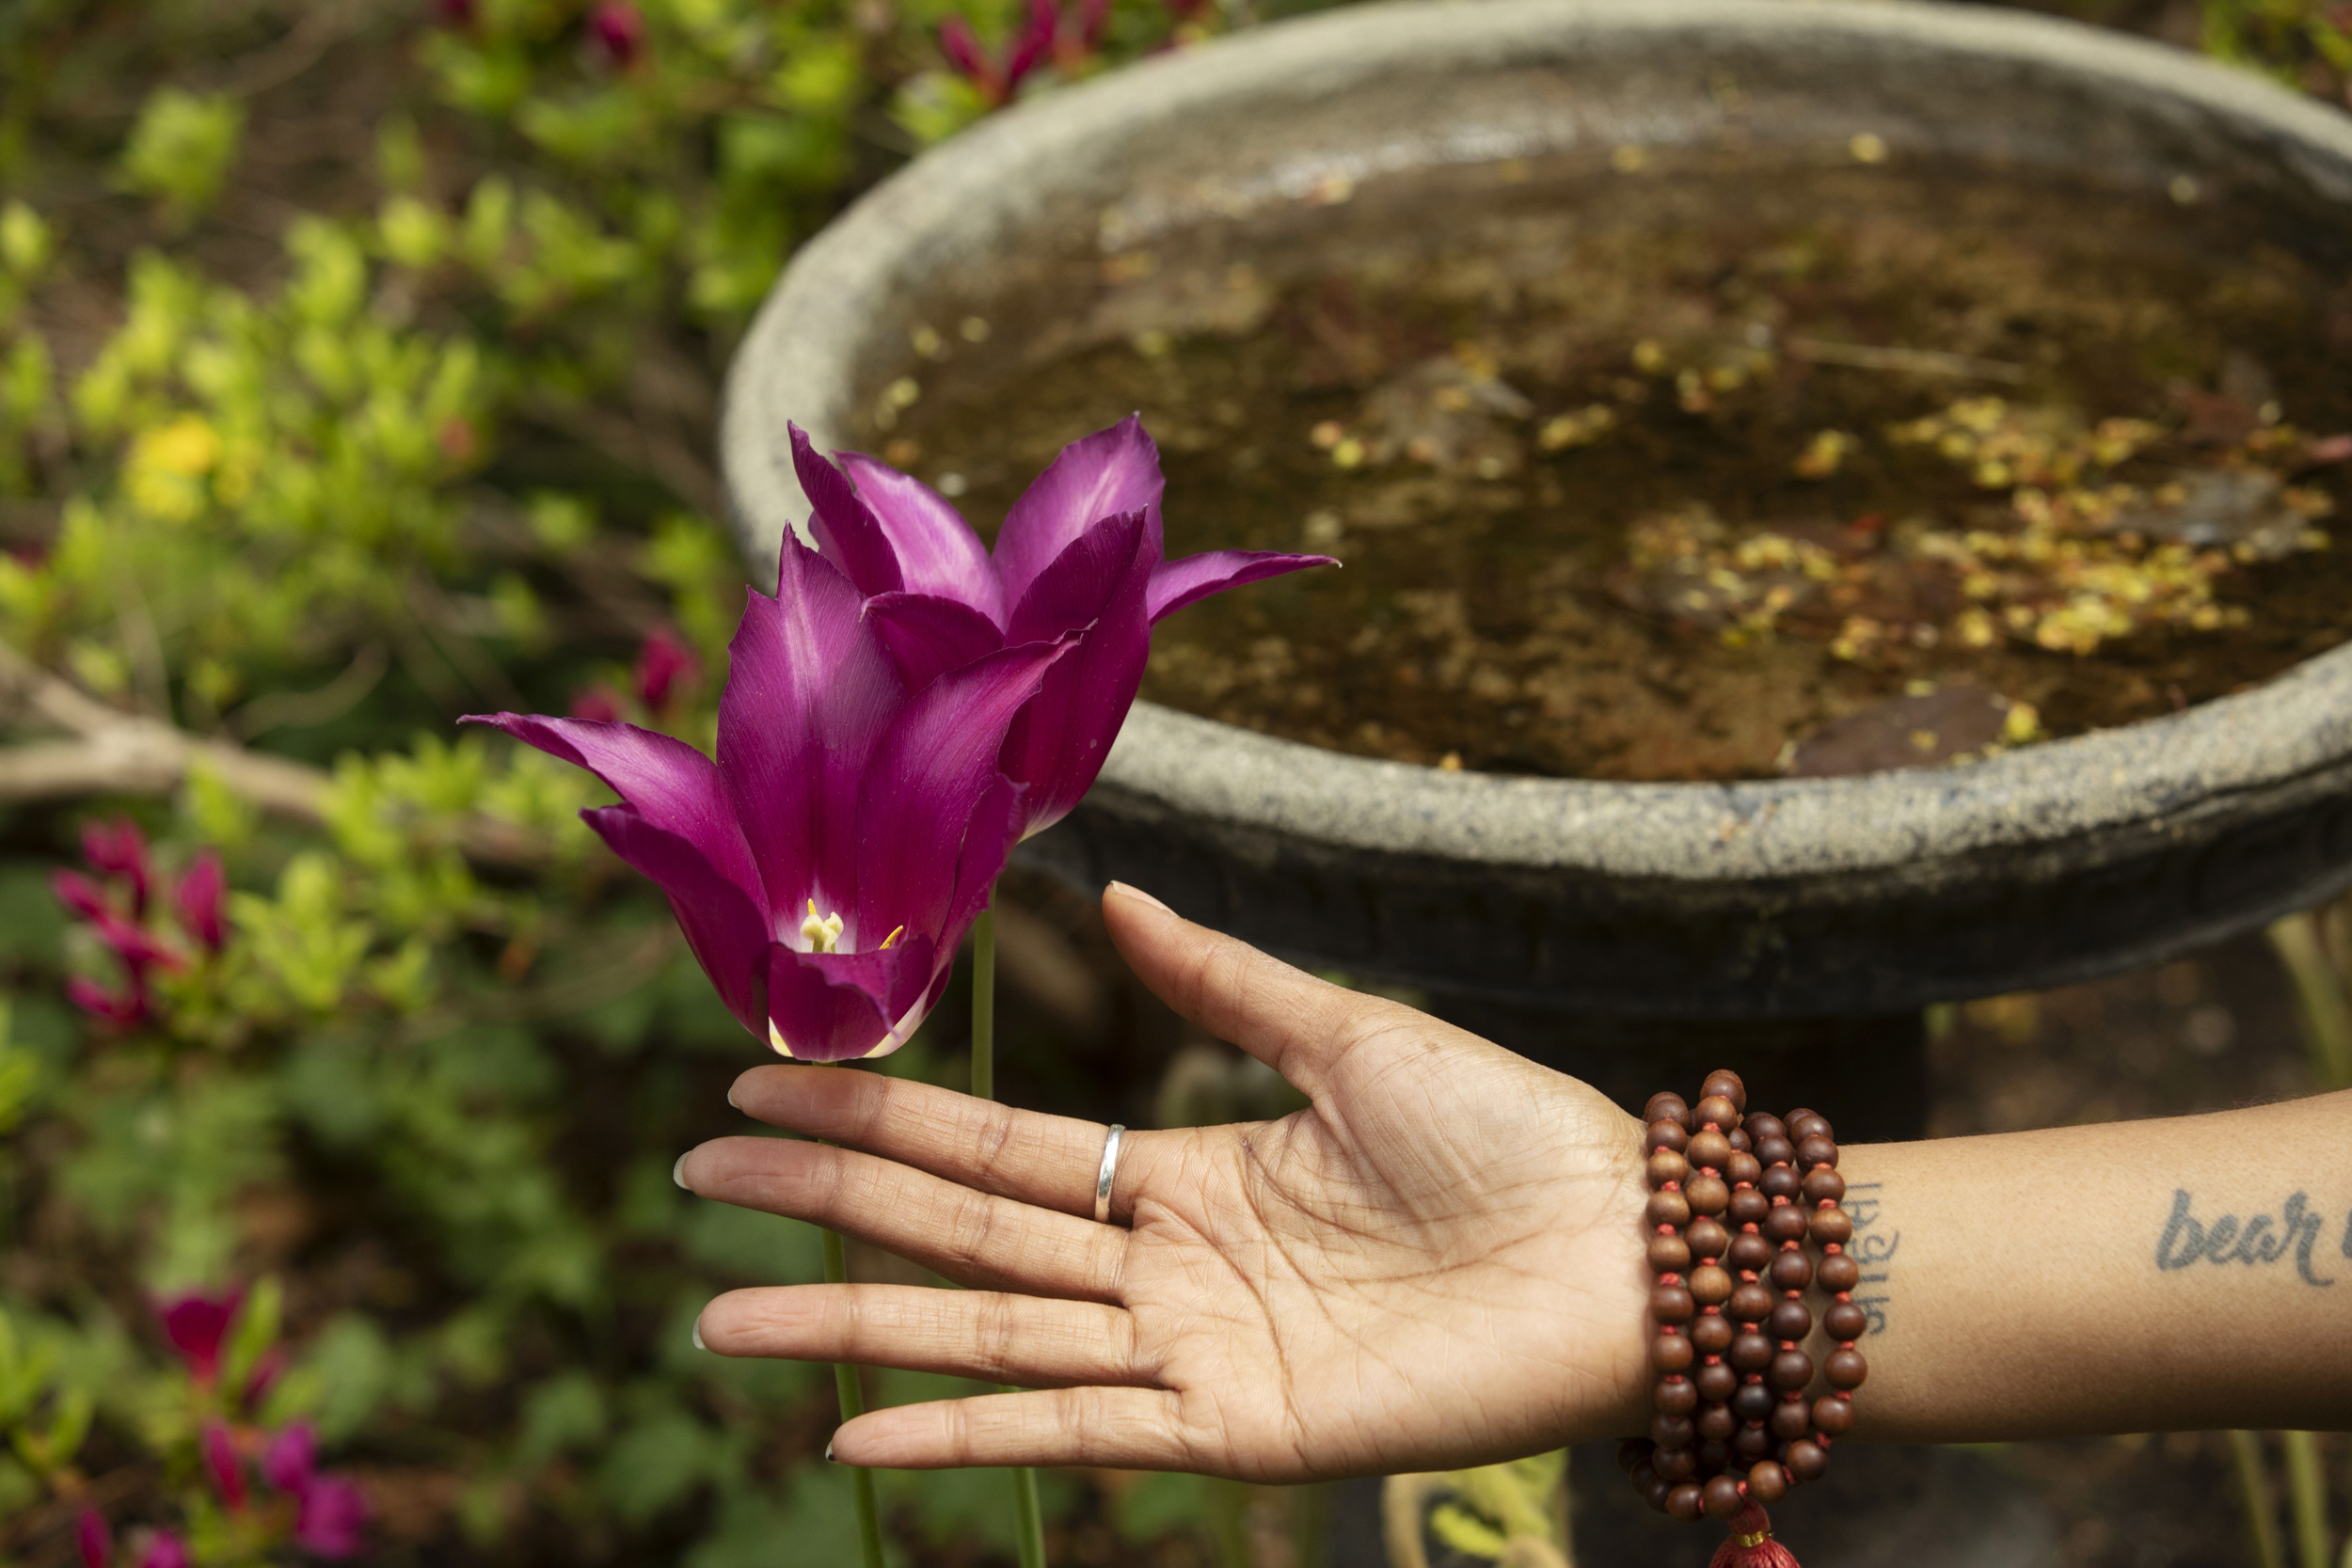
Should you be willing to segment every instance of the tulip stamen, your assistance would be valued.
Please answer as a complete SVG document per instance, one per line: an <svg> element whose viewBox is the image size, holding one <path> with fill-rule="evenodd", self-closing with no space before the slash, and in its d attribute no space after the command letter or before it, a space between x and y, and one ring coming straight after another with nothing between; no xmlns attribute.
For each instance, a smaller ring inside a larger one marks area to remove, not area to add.
<svg viewBox="0 0 2352 1568"><path fill-rule="evenodd" d="M906 928L901 925L895 927L889 935L880 944L878 951L885 951L891 947Z"/></svg>
<svg viewBox="0 0 2352 1568"><path fill-rule="evenodd" d="M835 953L844 926L843 917L837 912L820 917L812 897L807 904L807 915L802 925L801 933L810 943L810 951L818 954Z"/></svg>

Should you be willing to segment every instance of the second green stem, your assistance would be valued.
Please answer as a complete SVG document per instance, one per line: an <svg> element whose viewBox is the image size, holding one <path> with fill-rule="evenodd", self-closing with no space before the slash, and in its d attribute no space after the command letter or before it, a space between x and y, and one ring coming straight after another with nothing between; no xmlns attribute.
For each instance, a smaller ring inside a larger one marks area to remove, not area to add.
<svg viewBox="0 0 2352 1568"><path fill-rule="evenodd" d="M878 1506L873 1473L863 1466L851 1468L864 1568L883 1568ZM834 1370L840 1420L844 1425L864 1413L863 1395L858 1368L852 1363L835 1362ZM839 1286L848 1282L845 1243L840 1235L827 1228L822 1233L826 1282Z"/></svg>

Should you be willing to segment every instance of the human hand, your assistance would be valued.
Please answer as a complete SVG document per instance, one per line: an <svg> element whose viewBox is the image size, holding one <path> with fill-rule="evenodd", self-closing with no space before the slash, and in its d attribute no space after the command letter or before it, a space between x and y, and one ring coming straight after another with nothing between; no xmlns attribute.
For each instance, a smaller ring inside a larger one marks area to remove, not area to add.
<svg viewBox="0 0 2352 1568"><path fill-rule="evenodd" d="M1124 1134L1107 1226L1091 1219L1105 1126L1019 1110L869 1073L769 1065L743 1074L730 1098L756 1118L841 1146L739 1136L701 1145L680 1164L680 1180L699 1196L817 1222L909 1257L971 1291L864 1284L745 1289L716 1298L698 1320L702 1342L718 1354L838 1360L961 1374L1038 1389L873 1411L839 1429L833 1455L856 1465L1078 1465L1200 1471L1264 1482L1454 1467L1645 1428L1648 1418L1641 1213L1646 1196L1639 1123L1585 1085L1405 1006L1324 983L1115 885L1103 906L1112 937L1138 975L1179 1012L1267 1062L1311 1101L1280 1121Z"/></svg>

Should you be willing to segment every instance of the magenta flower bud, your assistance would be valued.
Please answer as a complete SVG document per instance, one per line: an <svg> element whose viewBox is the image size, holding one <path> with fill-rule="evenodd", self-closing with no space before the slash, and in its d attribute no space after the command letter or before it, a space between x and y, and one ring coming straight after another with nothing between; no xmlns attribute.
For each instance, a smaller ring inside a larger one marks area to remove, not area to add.
<svg viewBox="0 0 2352 1568"><path fill-rule="evenodd" d="M123 876L132 883L134 915L144 914L150 892L151 877L146 840L135 823L127 818L119 818L112 824L89 823L83 828L82 839L87 863L103 876Z"/></svg>
<svg viewBox="0 0 2352 1568"><path fill-rule="evenodd" d="M169 1531L158 1531L151 1537L139 1560L138 1568L191 1568L191 1558L184 1544L177 1535Z"/></svg>
<svg viewBox="0 0 2352 1568"><path fill-rule="evenodd" d="M610 689L600 685L580 688L572 696L569 705L569 716L575 719L602 723L617 722L622 716L618 702Z"/></svg>
<svg viewBox="0 0 2352 1568"><path fill-rule="evenodd" d="M102 887L90 878L75 871L60 868L51 874L52 892L72 916L85 922L94 922L113 914Z"/></svg>
<svg viewBox="0 0 2352 1568"><path fill-rule="evenodd" d="M166 1336L199 1382L209 1384L215 1377L228 1331L243 1301L244 1291L240 1287L218 1292L192 1291L154 1299L151 1304Z"/></svg>
<svg viewBox="0 0 2352 1568"><path fill-rule="evenodd" d="M956 71L987 90L995 84L995 72L968 21L961 15L953 15L939 25L938 43L942 54Z"/></svg>
<svg viewBox="0 0 2352 1568"><path fill-rule="evenodd" d="M189 935L210 951L219 952L225 944L226 933L224 915L226 882L222 860L217 850L209 848L200 852L175 890L179 918Z"/></svg>
<svg viewBox="0 0 2352 1568"><path fill-rule="evenodd" d="M588 35L595 48L613 69L627 71L637 63L644 51L646 32L644 17L629 0L600 0L590 14L587 25Z"/></svg>
<svg viewBox="0 0 2352 1568"><path fill-rule="evenodd" d="M365 1497L354 1483L337 1476L319 1476L301 1492L295 1528L295 1542L313 1556L332 1560L355 1557L362 1545L362 1533L369 1513Z"/></svg>
<svg viewBox="0 0 2352 1568"><path fill-rule="evenodd" d="M76 1527L76 1540L80 1557L85 1568L107 1568L111 1558L112 1540L110 1528L103 1515L93 1510L85 1509L78 1517Z"/></svg>
<svg viewBox="0 0 2352 1568"><path fill-rule="evenodd" d="M289 1363L287 1352L282 1345L273 1345L259 1357L242 1393L242 1405L248 1410L257 1407L283 1374Z"/></svg>
<svg viewBox="0 0 2352 1568"><path fill-rule="evenodd" d="M150 1015L150 1000L143 982L135 975L120 993L110 991L94 980L79 975L68 978L65 989L68 998L73 1005L114 1029L126 1032L146 1022Z"/></svg>
<svg viewBox="0 0 2352 1568"><path fill-rule="evenodd" d="M701 676L700 661L669 627L658 627L645 638L633 675L639 698L647 710L659 714L664 710L681 687L693 685Z"/></svg>
<svg viewBox="0 0 2352 1568"><path fill-rule="evenodd" d="M226 1506L232 1512L243 1510L246 1500L246 1484L241 1464L230 1433L219 1422L207 1422L200 1434L200 1448L203 1461Z"/></svg>
<svg viewBox="0 0 2352 1568"><path fill-rule="evenodd" d="M270 1485L278 1490L290 1493L299 1493L310 1484L313 1478L316 1449L315 1429L309 1421L294 1423L275 1435L265 1449L262 1461L262 1473Z"/></svg>

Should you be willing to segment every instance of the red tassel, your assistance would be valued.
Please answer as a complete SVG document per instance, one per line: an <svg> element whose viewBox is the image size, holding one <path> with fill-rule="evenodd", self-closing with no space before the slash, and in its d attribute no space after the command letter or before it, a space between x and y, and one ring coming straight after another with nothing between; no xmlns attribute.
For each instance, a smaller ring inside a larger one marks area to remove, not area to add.
<svg viewBox="0 0 2352 1568"><path fill-rule="evenodd" d="M1744 1501L1728 1524L1732 1535L1715 1552L1709 1568L1801 1568L1791 1551L1772 1539L1768 1516L1761 1506L1752 1499Z"/></svg>

